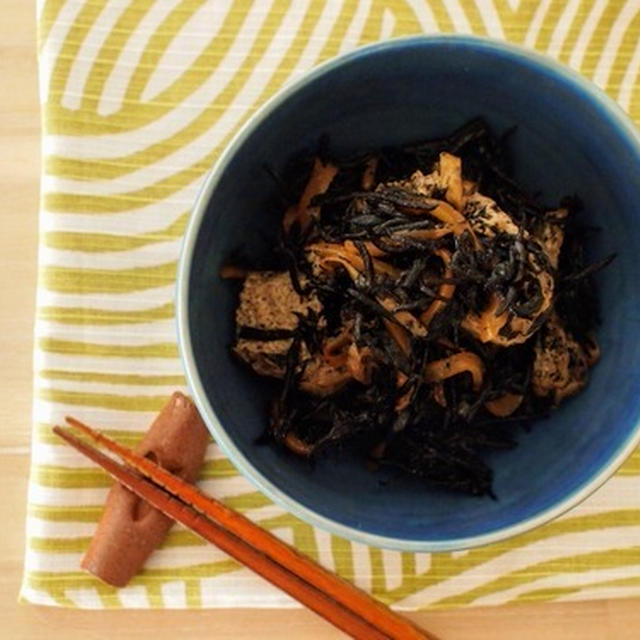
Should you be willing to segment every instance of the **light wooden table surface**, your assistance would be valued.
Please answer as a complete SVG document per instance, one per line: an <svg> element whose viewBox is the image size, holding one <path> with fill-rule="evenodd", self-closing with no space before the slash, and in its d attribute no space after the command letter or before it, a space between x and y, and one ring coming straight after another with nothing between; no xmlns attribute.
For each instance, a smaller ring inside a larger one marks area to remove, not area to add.
<svg viewBox="0 0 640 640"><path fill-rule="evenodd" d="M0 255L3 261L0 270L0 386L3 398L0 408L0 470L4 497L0 501L1 540L0 555L0 637L35 640L54 640L75 637L90 640L116 636L119 640L144 638L185 640L208 637L220 639L339 638L341 634L309 612L302 610L116 611L93 612L18 605L17 597L22 571L26 493L28 471L32 373L32 334L35 297L39 155L39 121L33 0L2 0L0 26L0 205ZM628 640L640 638L640 599L563 604L524 605L420 614L411 617L443 640L611 639Z"/></svg>

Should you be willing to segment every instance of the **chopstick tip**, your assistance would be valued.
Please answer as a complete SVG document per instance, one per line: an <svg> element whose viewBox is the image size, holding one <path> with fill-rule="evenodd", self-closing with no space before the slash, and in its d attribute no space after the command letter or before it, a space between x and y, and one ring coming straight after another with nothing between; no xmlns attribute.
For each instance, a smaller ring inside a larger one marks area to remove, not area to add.
<svg viewBox="0 0 640 640"><path fill-rule="evenodd" d="M61 438L69 443L76 440L72 434L68 432L68 430L63 427L59 425L54 425L52 428L53 433L54 433Z"/></svg>
<svg viewBox="0 0 640 640"><path fill-rule="evenodd" d="M65 416L65 420L68 425L73 428L78 429L88 435L89 435L95 439L98 434L98 432L81 421L71 416Z"/></svg>

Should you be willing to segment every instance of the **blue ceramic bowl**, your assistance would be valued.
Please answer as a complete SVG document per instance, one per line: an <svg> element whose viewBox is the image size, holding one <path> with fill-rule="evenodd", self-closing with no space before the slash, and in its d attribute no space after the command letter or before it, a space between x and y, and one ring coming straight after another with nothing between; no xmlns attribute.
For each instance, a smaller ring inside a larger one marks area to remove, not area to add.
<svg viewBox="0 0 640 640"><path fill-rule="evenodd" d="M353 540L389 548L418 551L452 550L497 541L530 529L559 515L599 487L633 450L640 438L640 150L640 137L623 112L597 88L570 71L538 55L497 42L469 37L437 36L393 40L360 49L322 65L272 99L242 129L208 175L188 224L178 276L177 309L180 348L192 394L215 439L241 472L265 494L302 519ZM495 471L496 500L455 495L400 480L383 486L378 476L344 455L321 460L314 468L275 447L254 444L265 427L270 384L249 374L230 357L235 301L234 288L218 276L222 262L239 246L263 253L275 238L281 220L267 217L263 203L274 194L274 184L263 169L265 161L278 170L290 155L327 133L337 149L355 150L443 135L475 116L483 114L498 132L517 124L513 145L517 178L552 204L564 195L576 193L584 200L587 220L603 229L590 245L594 258L618 251L618 259L598 277L604 319L599 333L602 355L587 390L562 406L551 419L538 423L531 432L519 434L517 449L487 456Z"/></svg>

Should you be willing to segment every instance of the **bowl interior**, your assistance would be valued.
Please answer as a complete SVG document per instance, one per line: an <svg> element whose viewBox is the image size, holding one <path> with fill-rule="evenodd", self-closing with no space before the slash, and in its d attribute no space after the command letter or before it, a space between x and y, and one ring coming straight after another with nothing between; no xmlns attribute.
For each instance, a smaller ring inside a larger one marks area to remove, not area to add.
<svg viewBox="0 0 640 640"><path fill-rule="evenodd" d="M636 340L640 326L640 255L640 218L635 210L640 199L640 161L637 142L582 83L556 69L542 67L536 59L492 43L455 38L426 38L365 49L311 76L247 129L210 179L211 198L192 232L193 249L186 300L195 369L191 373L205 389L206 398L199 398L213 433L242 470L271 495L299 515L361 540L409 549L455 548L537 517L579 492L630 442L640 412L640 341ZM387 482L344 454L321 460L313 467L273 447L254 444L265 427L267 402L274 385L250 375L229 356L237 289L218 275L221 264L239 247L263 255L274 241L280 220L267 214L265 202L274 196L274 184L262 167L265 162L278 171L290 155L328 133L335 149L356 150L442 135L480 114L499 132L517 124L512 146L517 178L551 205L567 194L578 194L585 203L584 221L602 228L589 245L593 258L617 251L617 260L598 277L603 320L599 333L602 355L586 392L562 406L551 419L537 423L531 432L519 432L517 449L486 456L494 468L497 500L472 498L431 489L416 482L393 479Z"/></svg>

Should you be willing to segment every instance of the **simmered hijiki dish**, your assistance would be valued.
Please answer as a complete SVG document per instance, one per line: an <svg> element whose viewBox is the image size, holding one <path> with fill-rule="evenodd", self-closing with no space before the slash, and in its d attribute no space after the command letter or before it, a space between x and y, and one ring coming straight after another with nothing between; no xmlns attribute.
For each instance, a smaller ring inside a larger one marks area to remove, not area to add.
<svg viewBox="0 0 640 640"><path fill-rule="evenodd" d="M497 138L480 118L442 139L334 158L323 144L309 157L292 162L278 179L290 203L282 209L282 242L272 256L271 269L246 269L237 263L222 270L225 276L241 278L233 352L259 375L282 380L272 404L266 438L303 457L312 458L330 448L350 446L373 468L388 467L440 486L477 495L492 495L492 471L482 457L484 450L515 447L515 428L545 415L584 387L600 353L593 332L599 314L591 274L607 262L586 265L582 244L588 229L580 220L578 199L566 198L557 208L544 207L510 177L506 136Z"/></svg>

